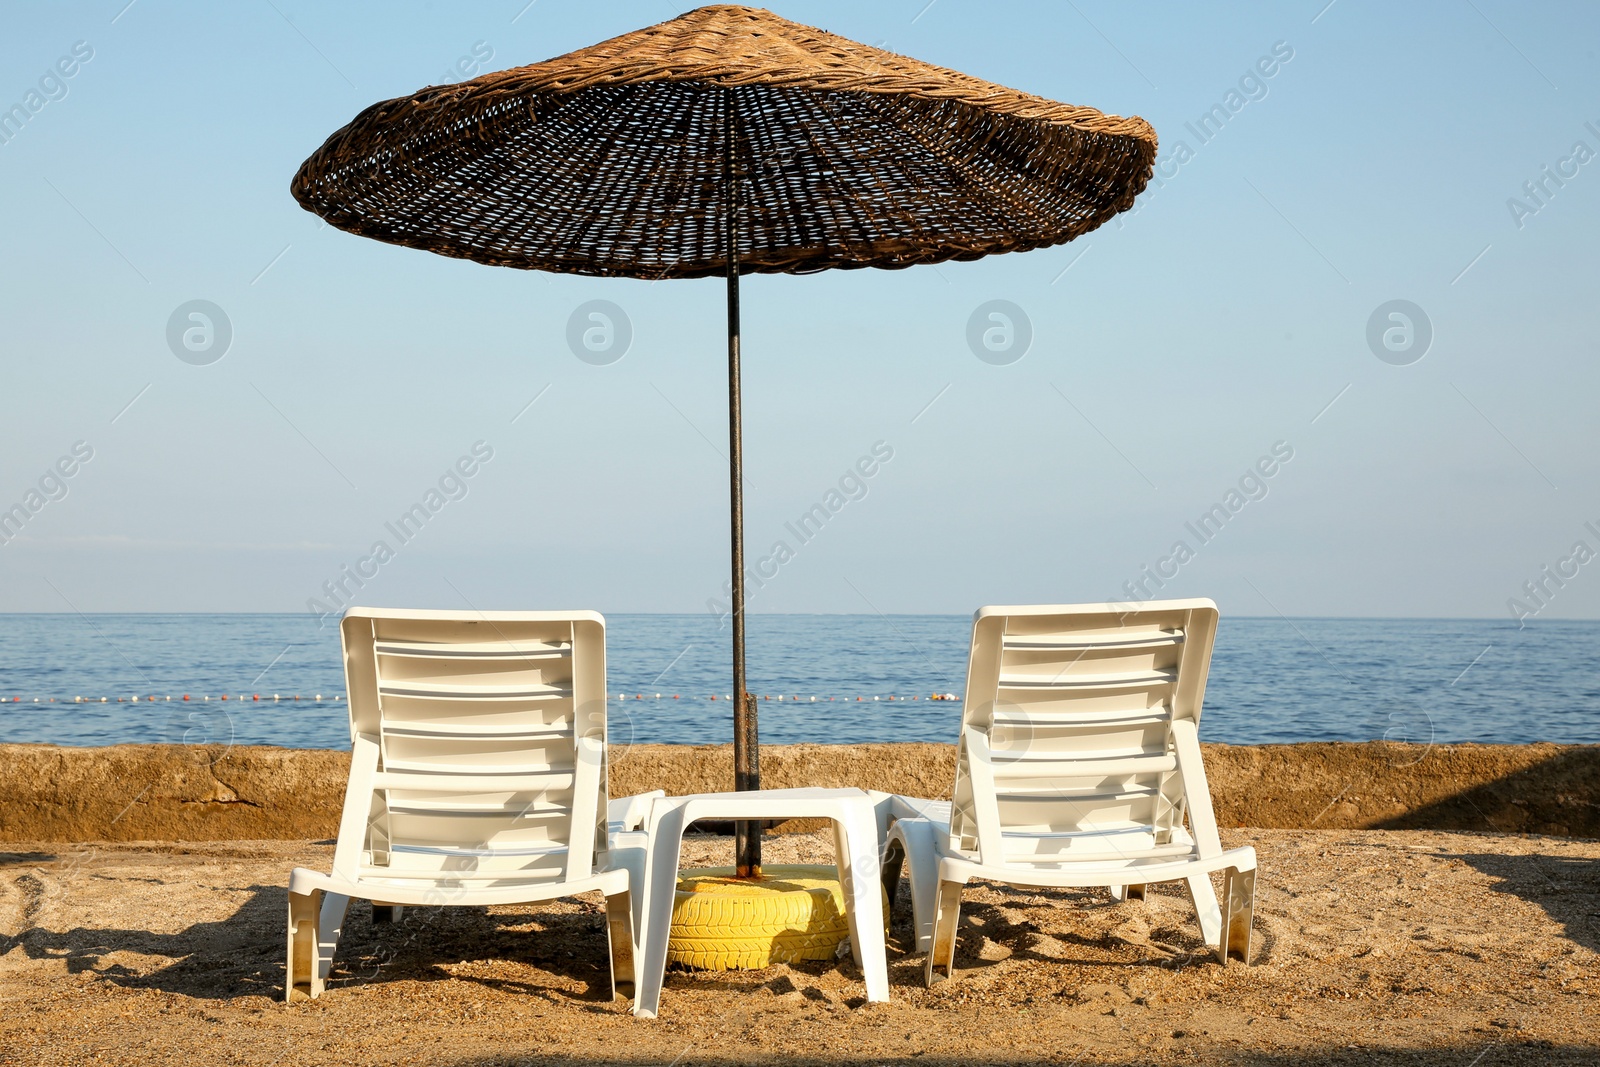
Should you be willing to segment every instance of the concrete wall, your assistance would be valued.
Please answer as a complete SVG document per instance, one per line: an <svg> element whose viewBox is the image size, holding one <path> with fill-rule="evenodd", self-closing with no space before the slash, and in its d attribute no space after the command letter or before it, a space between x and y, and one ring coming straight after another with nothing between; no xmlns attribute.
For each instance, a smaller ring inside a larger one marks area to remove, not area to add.
<svg viewBox="0 0 1600 1067"><path fill-rule="evenodd" d="M1206 745L1205 758L1220 826L1274 828L1424 828L1533 833L1600 838L1600 746L1512 745L1420 746L1374 742L1247 746ZM265 747L215 748L157 745L74 748L38 745L0 745L0 842L32 842L327 839L335 835L349 760L346 752ZM950 791L955 755L951 745L917 744L766 746L761 753L764 786L851 785L942 799ZM621 796L660 787L673 794L732 789L731 752L728 746L637 745L612 749L611 796Z"/></svg>

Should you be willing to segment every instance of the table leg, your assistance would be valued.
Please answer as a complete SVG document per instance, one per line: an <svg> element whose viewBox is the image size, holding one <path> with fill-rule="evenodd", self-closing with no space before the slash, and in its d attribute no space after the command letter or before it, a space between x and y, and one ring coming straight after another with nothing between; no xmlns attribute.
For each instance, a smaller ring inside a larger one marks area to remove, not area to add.
<svg viewBox="0 0 1600 1067"><path fill-rule="evenodd" d="M644 925L638 933L641 951L636 960L636 981L633 1014L641 1018L654 1018L658 1012L671 929L671 917L676 891L683 830L686 824L684 807L674 807L664 811L665 805L658 801L651 818L649 855L646 874L647 894L644 910Z"/></svg>
<svg viewBox="0 0 1600 1067"><path fill-rule="evenodd" d="M838 866L849 911L848 916L855 959L862 970L869 1002L888 1002L889 994L876 817L870 807L851 805L836 822L836 833Z"/></svg>

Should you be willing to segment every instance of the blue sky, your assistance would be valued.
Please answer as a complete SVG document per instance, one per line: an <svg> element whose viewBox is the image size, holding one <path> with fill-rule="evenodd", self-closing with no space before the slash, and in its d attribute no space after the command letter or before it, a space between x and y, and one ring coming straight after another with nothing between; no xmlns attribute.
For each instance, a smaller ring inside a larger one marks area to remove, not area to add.
<svg viewBox="0 0 1600 1067"><path fill-rule="evenodd" d="M1167 573L1159 594L1213 596L1229 614L1508 617L1512 597L1547 618L1600 616L1600 565L1574 555L1577 541L1600 551L1596 292L1600 161L1576 162L1575 143L1600 152L1600 9L1580 4L1334 2L1214 6L796 0L779 14L1048 97L1148 119L1160 134L1165 178L1131 214L1065 247L959 265L745 280L745 389L749 551L758 559L781 539L795 551L751 602L752 611L966 612L983 603L1118 599L1150 569ZM212 5L117 0L14 7L0 42L0 107L29 110L0 146L6 253L0 260L0 510L22 503L31 515L0 549L0 610L300 610L383 539L395 549L359 595L366 604L697 612L721 591L727 560L722 283L645 283L498 270L360 239L323 226L289 197L289 178L323 139L368 104L445 80L462 60L491 70L540 60L685 11L670 3L312 4L299 0ZM567 348L568 318L591 299L621 306L634 336L621 361L593 366ZM204 366L179 360L167 343L168 318L193 299L220 306L233 332L225 356ZM968 319L993 299L1021 307L1034 337L1020 361L991 365L968 347ZM1394 299L1420 306L1433 335L1422 359L1382 361L1368 345L1368 319ZM893 454L806 544L786 530L881 441ZM386 531L480 443L491 452L407 544ZM1227 522L1206 540L1190 527L1245 479ZM1568 574L1536 603L1523 590L1547 566ZM1206 140L1190 128L1217 103L1236 106ZM1271 78L1248 78L1277 49Z"/></svg>

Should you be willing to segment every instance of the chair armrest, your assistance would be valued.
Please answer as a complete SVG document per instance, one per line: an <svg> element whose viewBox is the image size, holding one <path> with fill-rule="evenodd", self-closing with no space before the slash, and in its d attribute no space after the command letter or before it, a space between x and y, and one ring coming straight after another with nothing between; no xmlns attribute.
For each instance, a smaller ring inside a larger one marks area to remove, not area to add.
<svg viewBox="0 0 1600 1067"><path fill-rule="evenodd" d="M887 799L886 808L890 821L920 819L943 825L947 830L950 819L951 805L950 800L937 800L899 795L890 795Z"/></svg>
<svg viewBox="0 0 1600 1067"><path fill-rule="evenodd" d="M627 832L641 829L650 812L650 808L656 799L665 797L665 791L659 789L629 797L612 799L608 802L607 811L608 830L612 833Z"/></svg>
<svg viewBox="0 0 1600 1067"><path fill-rule="evenodd" d="M1004 866L1004 846L999 819L990 748L987 735L976 727L969 725L963 729L962 740L967 760L967 771L970 781L972 815L976 821L979 857L985 865Z"/></svg>
<svg viewBox="0 0 1600 1067"><path fill-rule="evenodd" d="M1195 723L1189 720L1177 720L1172 723L1172 733L1179 772L1183 780L1184 794L1188 802L1188 817L1198 854L1203 859L1211 859L1223 853L1221 846Z"/></svg>
<svg viewBox="0 0 1600 1067"><path fill-rule="evenodd" d="M358 732L354 736L350 769L332 868L335 875L348 881L355 881L358 877L367 843L367 831L381 746L377 736Z"/></svg>

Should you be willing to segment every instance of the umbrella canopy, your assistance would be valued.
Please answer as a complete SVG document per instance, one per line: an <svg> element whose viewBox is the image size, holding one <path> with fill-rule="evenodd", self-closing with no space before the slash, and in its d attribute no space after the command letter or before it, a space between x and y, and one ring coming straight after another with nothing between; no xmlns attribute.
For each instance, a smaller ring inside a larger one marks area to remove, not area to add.
<svg viewBox="0 0 1600 1067"><path fill-rule="evenodd" d="M299 170L292 192L304 207L354 234L492 265L605 276L684 278L726 274L725 215L740 202L739 251L743 274L863 267L897 268L1056 245L1088 232L1129 206L1148 180L1158 144L1149 123L1036 97L791 22L761 9L713 5L560 57L372 105L330 138ZM729 160L738 185L736 198L723 182Z"/></svg>
<svg viewBox="0 0 1600 1067"><path fill-rule="evenodd" d="M794 23L754 7L710 6L560 57L375 104L334 135L300 167L291 190L302 206L354 234L491 265L599 276L654 279L727 277L735 780L741 790L758 786L756 712L745 690L739 315L738 278L745 273L802 273L831 268L898 268L1057 245L1092 230L1131 205L1149 178L1158 143L1148 123L1043 99ZM753 825L740 825L736 858L741 875L759 873L759 835Z"/></svg>

